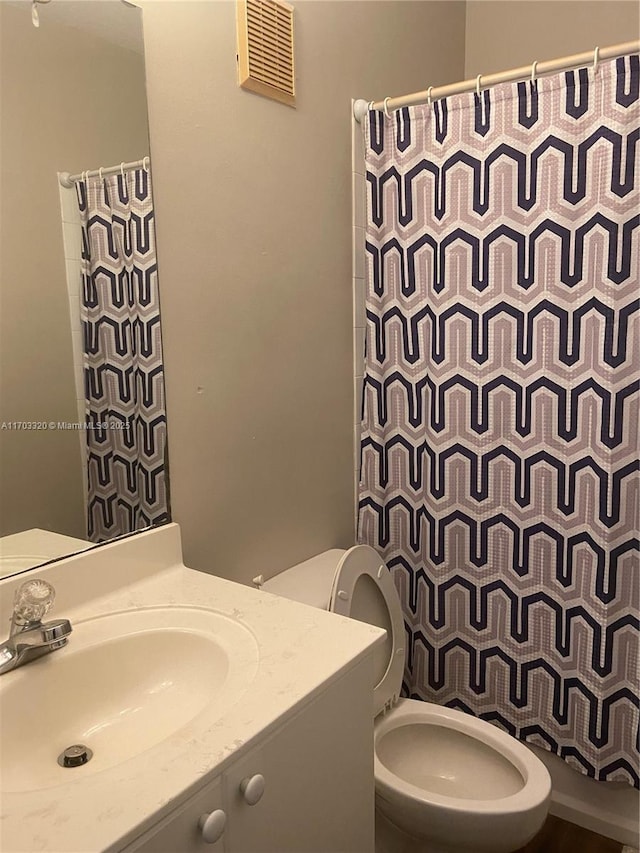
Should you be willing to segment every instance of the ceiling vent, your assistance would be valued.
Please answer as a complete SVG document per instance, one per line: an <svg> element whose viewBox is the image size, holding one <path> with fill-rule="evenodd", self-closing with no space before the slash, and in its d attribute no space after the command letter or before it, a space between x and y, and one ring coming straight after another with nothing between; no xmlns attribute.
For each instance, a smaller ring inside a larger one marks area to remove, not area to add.
<svg viewBox="0 0 640 853"><path fill-rule="evenodd" d="M293 45L293 6L279 0L238 0L237 4L239 85L243 88L295 107L295 87Z"/></svg>

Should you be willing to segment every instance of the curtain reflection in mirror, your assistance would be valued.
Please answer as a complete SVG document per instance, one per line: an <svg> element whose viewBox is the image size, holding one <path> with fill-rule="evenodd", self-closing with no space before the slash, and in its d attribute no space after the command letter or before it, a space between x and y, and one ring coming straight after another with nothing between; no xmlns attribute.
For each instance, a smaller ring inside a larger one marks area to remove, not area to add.
<svg viewBox="0 0 640 853"><path fill-rule="evenodd" d="M84 346L84 373L87 431L87 532L90 540L98 542L169 520L164 378L151 176L146 168L138 168L105 176L87 177L75 183L82 222L82 288L81 311Z"/></svg>

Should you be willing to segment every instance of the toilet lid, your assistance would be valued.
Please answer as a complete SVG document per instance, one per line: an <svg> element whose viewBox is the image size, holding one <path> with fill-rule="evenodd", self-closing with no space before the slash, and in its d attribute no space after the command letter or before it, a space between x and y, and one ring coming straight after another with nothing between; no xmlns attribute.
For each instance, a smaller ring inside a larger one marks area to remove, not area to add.
<svg viewBox="0 0 640 853"><path fill-rule="evenodd" d="M338 564L332 586L329 609L336 613L387 629L386 641L375 650L374 716L397 701L401 689L405 660L405 635L404 622L399 598L391 575L384 562L372 547L359 545L347 550Z"/></svg>

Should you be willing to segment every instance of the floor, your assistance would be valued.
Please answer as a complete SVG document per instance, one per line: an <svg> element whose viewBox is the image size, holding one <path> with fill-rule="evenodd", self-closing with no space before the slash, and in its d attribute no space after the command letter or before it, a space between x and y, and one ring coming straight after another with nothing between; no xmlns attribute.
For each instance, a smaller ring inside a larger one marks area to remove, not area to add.
<svg viewBox="0 0 640 853"><path fill-rule="evenodd" d="M525 847L516 852L519 853L622 853L623 848L622 844L562 820L553 816L549 816L540 833Z"/></svg>

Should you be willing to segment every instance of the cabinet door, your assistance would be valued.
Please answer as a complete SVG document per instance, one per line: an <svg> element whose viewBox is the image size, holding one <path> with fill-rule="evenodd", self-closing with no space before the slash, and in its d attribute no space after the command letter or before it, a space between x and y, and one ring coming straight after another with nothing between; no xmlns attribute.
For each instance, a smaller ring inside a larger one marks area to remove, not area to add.
<svg viewBox="0 0 640 853"><path fill-rule="evenodd" d="M358 664L302 709L271 736L234 762L223 777L225 805L229 819L225 840L226 853L372 853L374 844L374 804L372 662L368 658ZM241 791L242 780L252 779L257 774L264 776L264 793L256 804L248 805Z"/></svg>
<svg viewBox="0 0 640 853"><path fill-rule="evenodd" d="M209 814L218 809L222 809L222 785L219 778L208 785L200 792L191 797L186 803L162 819L150 830L126 848L124 853L224 853L224 833L220 840L215 843L205 843L199 824L200 815Z"/></svg>

